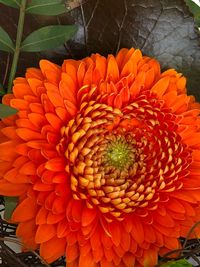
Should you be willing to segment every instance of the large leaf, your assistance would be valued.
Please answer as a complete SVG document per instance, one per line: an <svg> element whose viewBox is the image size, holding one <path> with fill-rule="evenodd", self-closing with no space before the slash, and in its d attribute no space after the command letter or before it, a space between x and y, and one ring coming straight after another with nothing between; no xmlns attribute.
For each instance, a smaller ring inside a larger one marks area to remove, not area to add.
<svg viewBox="0 0 200 267"><path fill-rule="evenodd" d="M194 17L196 21L198 26L200 27L200 6L196 4L196 3L191 0L185 0L186 3L189 7L191 11L194 15Z"/></svg>
<svg viewBox="0 0 200 267"><path fill-rule="evenodd" d="M15 114L17 113L17 110L9 106L2 104L0 104L0 118L4 118Z"/></svg>
<svg viewBox="0 0 200 267"><path fill-rule="evenodd" d="M16 205L17 205L18 199L17 197L4 197L5 205L4 219L8 220L11 219L12 214L14 209L15 209Z"/></svg>
<svg viewBox="0 0 200 267"><path fill-rule="evenodd" d="M48 16L55 15L59 15L67 11L67 9L63 0L32 0L28 5L26 9L26 10L27 13L31 13L39 15L50 15Z"/></svg>
<svg viewBox="0 0 200 267"><path fill-rule="evenodd" d="M11 39L6 31L1 27L0 28L0 50L2 50L8 52L14 52L14 45Z"/></svg>
<svg viewBox="0 0 200 267"><path fill-rule="evenodd" d="M73 37L73 36L76 32L77 28L75 25L53 25L49 26L43 27L38 30L35 31L28 36L23 42L21 46L21 50L27 52L36 52L45 50L52 49L62 44L68 40Z"/></svg>
<svg viewBox="0 0 200 267"><path fill-rule="evenodd" d="M0 4L1 3L8 6L16 8L19 8L20 6L21 0L0 0Z"/></svg>

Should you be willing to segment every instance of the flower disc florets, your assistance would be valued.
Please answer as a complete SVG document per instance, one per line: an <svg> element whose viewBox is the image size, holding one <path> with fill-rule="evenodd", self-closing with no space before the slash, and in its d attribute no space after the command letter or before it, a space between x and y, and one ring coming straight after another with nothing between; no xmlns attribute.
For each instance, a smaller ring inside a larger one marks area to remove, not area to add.
<svg viewBox="0 0 200 267"><path fill-rule="evenodd" d="M79 61L65 60L61 68L45 59L40 62L40 69L28 69L25 78L17 78L14 83L13 94L4 96L3 103L17 109L18 113L0 122L0 195L19 196L19 202L12 216L12 221L18 223L17 234L28 248L39 249L42 257L50 263L66 254L67 267L152 267L156 265L158 256L172 249L180 248L179 237L185 237L192 225L200 219L200 159L200 107L193 97L186 95L186 78L172 69L161 73L157 60L142 56L141 51L133 49L121 49L116 57L110 55L106 58L97 54Z"/></svg>
<svg viewBox="0 0 200 267"><path fill-rule="evenodd" d="M118 169L121 171L125 170L128 171L129 167L134 164L135 155L134 154L134 148L132 144L128 142L129 141L124 138L125 137L120 135L114 136L116 135L112 135L107 138L106 139L107 142L103 157L103 164L106 166L115 167L113 168Z"/></svg>

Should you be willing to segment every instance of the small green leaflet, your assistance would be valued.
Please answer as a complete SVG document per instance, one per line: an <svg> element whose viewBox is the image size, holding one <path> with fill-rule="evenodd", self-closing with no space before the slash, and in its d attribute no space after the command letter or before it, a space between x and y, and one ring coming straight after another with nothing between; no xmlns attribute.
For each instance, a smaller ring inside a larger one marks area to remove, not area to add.
<svg viewBox="0 0 200 267"><path fill-rule="evenodd" d="M192 265L185 259L179 259L181 260L174 261L170 261L161 265L158 266L162 267L192 267Z"/></svg>
<svg viewBox="0 0 200 267"><path fill-rule="evenodd" d="M0 50L8 52L12 52L13 53L15 48L13 43L11 39L5 30L1 27L0 28Z"/></svg>
<svg viewBox="0 0 200 267"><path fill-rule="evenodd" d="M185 0L185 1L189 8L192 13L193 13L195 20L196 21L198 26L200 27L200 6L199 6L191 0Z"/></svg>
<svg viewBox="0 0 200 267"><path fill-rule="evenodd" d="M50 26L46 26L39 29L31 33L23 42L21 46L21 51L28 52L36 52L53 49L64 43L68 40L72 38L75 34L77 30L77 26L75 25L52 25Z"/></svg>
<svg viewBox="0 0 200 267"><path fill-rule="evenodd" d="M21 3L21 0L0 0L0 4L1 3L8 6L15 8L19 8Z"/></svg>
<svg viewBox="0 0 200 267"><path fill-rule="evenodd" d="M11 107L7 105L1 104L0 105L0 118L4 118L15 114L17 113L17 109Z"/></svg>
<svg viewBox="0 0 200 267"><path fill-rule="evenodd" d="M31 13L39 15L46 15L50 16L59 15L65 13L67 10L65 6L65 4L63 0L31 0L26 9L27 14L28 13Z"/></svg>
<svg viewBox="0 0 200 267"><path fill-rule="evenodd" d="M4 219L8 220L11 219L12 214L14 209L15 209L16 205L17 205L18 199L17 197L4 197L5 205Z"/></svg>

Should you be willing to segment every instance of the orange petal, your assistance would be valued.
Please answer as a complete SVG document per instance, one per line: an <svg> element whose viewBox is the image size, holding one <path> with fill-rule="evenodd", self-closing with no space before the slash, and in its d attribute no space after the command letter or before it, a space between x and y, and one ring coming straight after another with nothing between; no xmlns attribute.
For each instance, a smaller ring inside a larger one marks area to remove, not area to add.
<svg viewBox="0 0 200 267"><path fill-rule="evenodd" d="M113 242L116 246L119 246L121 239L121 228L119 224L114 222L109 224L109 229L111 234L111 238Z"/></svg>
<svg viewBox="0 0 200 267"><path fill-rule="evenodd" d="M26 72L26 79L30 78L28 77L33 78L35 78L41 80L45 79L44 78L40 69L34 68L28 68Z"/></svg>
<svg viewBox="0 0 200 267"><path fill-rule="evenodd" d="M33 112L38 114L42 114L42 116L44 112L43 111L43 107L41 103L31 103L30 102L29 107L32 113Z"/></svg>
<svg viewBox="0 0 200 267"><path fill-rule="evenodd" d="M9 169L11 170L9 171L4 175L4 179L5 179L12 183L20 183L18 184L28 183L30 182L30 178L29 180L28 176L20 174L19 175L18 168L11 168L13 169Z"/></svg>
<svg viewBox="0 0 200 267"><path fill-rule="evenodd" d="M132 266L134 266L135 262L135 257L132 253L128 252L123 256L123 261L127 267Z"/></svg>
<svg viewBox="0 0 200 267"><path fill-rule="evenodd" d="M59 91L58 87L54 85L51 83L45 83L45 87L47 88L47 95L49 98L52 104L56 107L62 107L64 106L63 101L63 99L60 94Z"/></svg>
<svg viewBox="0 0 200 267"><path fill-rule="evenodd" d="M33 93L37 96L41 95L41 93L46 91L43 85L43 82L40 80L32 77L27 80L29 85L32 90ZM41 87L43 88L41 91ZM26 94L29 95L31 94Z"/></svg>
<svg viewBox="0 0 200 267"><path fill-rule="evenodd" d="M164 243L165 247L166 247L171 250L174 250L179 248L180 246L180 245L177 238L172 237L164 236Z"/></svg>
<svg viewBox="0 0 200 267"><path fill-rule="evenodd" d="M36 219L36 224L45 224L47 223L47 219L48 211L49 210L45 209L46 208L42 206L37 214Z"/></svg>
<svg viewBox="0 0 200 267"><path fill-rule="evenodd" d="M12 126L7 127L3 128L2 127L1 131L4 135L10 139L16 139L14 140L18 139L18 137L16 133L16 127Z"/></svg>
<svg viewBox="0 0 200 267"><path fill-rule="evenodd" d="M20 128L16 130L17 133L19 137L26 141L40 139L42 139L42 137L40 133L35 131L30 130L26 128Z"/></svg>
<svg viewBox="0 0 200 267"><path fill-rule="evenodd" d="M144 232L143 225L141 223L140 219L136 217L135 216L133 220L134 222L132 226L131 234L134 240L137 240L135 241L139 244L143 243L144 239Z"/></svg>
<svg viewBox="0 0 200 267"><path fill-rule="evenodd" d="M56 84L58 84L60 80L61 70L61 68L57 65L47 60L40 60L40 66L42 73L46 78L47 80Z"/></svg>
<svg viewBox="0 0 200 267"><path fill-rule="evenodd" d="M90 209L85 206L85 207L82 212L82 226L86 226L92 223L95 219L97 215L97 211L96 208L94 208Z"/></svg>
<svg viewBox="0 0 200 267"><path fill-rule="evenodd" d="M170 195L177 199L180 199L190 203L197 203L197 202L193 196L192 196L191 192L189 192L185 190L180 190L182 191L172 192L171 191Z"/></svg>
<svg viewBox="0 0 200 267"><path fill-rule="evenodd" d="M121 50L117 53L116 60L116 61L118 65L120 70L121 70L123 66L122 64L126 56L129 51L127 48L124 48L120 49ZM131 48L133 51L134 53L134 50L135 49Z"/></svg>
<svg viewBox="0 0 200 267"><path fill-rule="evenodd" d="M32 124L34 125L39 129L43 128L41 127L44 126L47 122L47 121L45 117L46 116L41 115L43 114L35 113L32 113L28 114L28 117Z"/></svg>
<svg viewBox="0 0 200 267"><path fill-rule="evenodd" d="M18 110L27 110L29 105L28 101L27 101L23 99L12 99L10 103L11 107L16 108Z"/></svg>
<svg viewBox="0 0 200 267"><path fill-rule="evenodd" d="M161 78L151 89L151 91L157 95L159 99L160 98L163 96L167 89L169 85L170 78L168 77L163 77L165 78Z"/></svg>
<svg viewBox="0 0 200 267"><path fill-rule="evenodd" d="M69 111L68 113L66 109L61 107L57 107L56 109L56 113L59 118L65 123L66 123L70 120L71 116L70 117Z"/></svg>
<svg viewBox="0 0 200 267"><path fill-rule="evenodd" d="M200 145L200 133L195 133L190 136L184 139L184 143L185 143L189 146L190 146L194 147L198 145L199 147Z"/></svg>
<svg viewBox="0 0 200 267"><path fill-rule="evenodd" d="M19 172L22 174L29 175L36 175L36 165L32 162L30 161L26 163L20 168Z"/></svg>
<svg viewBox="0 0 200 267"><path fill-rule="evenodd" d="M115 58L111 55L109 55L107 61L108 61L107 68L106 80L112 80L113 82L117 82L119 79L119 71L117 63Z"/></svg>
<svg viewBox="0 0 200 267"><path fill-rule="evenodd" d="M160 224L164 226L167 225L169 227L174 227L175 223L174 221L169 214L166 213L165 215L161 215L158 213L157 212L154 216L154 220Z"/></svg>
<svg viewBox="0 0 200 267"><path fill-rule="evenodd" d="M150 250L145 250L142 258L144 259L143 263L144 265L142 266L147 267L152 267L156 266L158 258L157 251L154 249L148 249Z"/></svg>
<svg viewBox="0 0 200 267"><path fill-rule="evenodd" d="M79 267L90 267L88 266L92 267L95 267L96 264L90 251L86 256L82 256L84 255L81 253L79 259Z"/></svg>
<svg viewBox="0 0 200 267"><path fill-rule="evenodd" d="M16 208L13 213L12 218L13 221L18 222L24 222L34 218L36 216L37 208L36 200L28 197L29 198L24 199Z"/></svg>
<svg viewBox="0 0 200 267"><path fill-rule="evenodd" d="M67 262L71 262L75 260L80 255L78 243L75 243L75 244L71 246L67 246L66 250L66 254Z"/></svg>
<svg viewBox="0 0 200 267"><path fill-rule="evenodd" d="M146 241L150 243L154 243L156 240L155 232L153 231L155 231L151 225L148 225L144 224L143 226L144 232L144 236Z"/></svg>
<svg viewBox="0 0 200 267"><path fill-rule="evenodd" d="M46 224L42 224L40 225L39 225L36 233L35 240L36 243L43 243L51 239L56 236L56 229L55 225Z"/></svg>
<svg viewBox="0 0 200 267"><path fill-rule="evenodd" d="M121 246L124 250L125 251L129 251L131 243L131 237L129 233L125 231L121 236Z"/></svg>
<svg viewBox="0 0 200 267"><path fill-rule="evenodd" d="M0 160L0 178L2 176L3 177L5 173L9 171L12 167L12 163L8 162L5 162Z"/></svg>
<svg viewBox="0 0 200 267"><path fill-rule="evenodd" d="M27 191L28 187L28 185L26 184L18 184L10 183L7 181L3 179L1 180L0 181L0 194L6 196L18 196L22 195Z"/></svg>
<svg viewBox="0 0 200 267"><path fill-rule="evenodd" d="M65 238L61 238L53 237L52 239L48 240L48 241L41 244L40 249L40 253L41 257L42 257L49 263L53 262L62 256L66 255L65 254L66 246L66 240Z"/></svg>
<svg viewBox="0 0 200 267"><path fill-rule="evenodd" d="M25 95L32 95L33 93L29 85L26 80L27 79L22 80L25 82L20 81L19 83L14 84L13 89L13 93L16 98L20 98L23 99Z"/></svg>
<svg viewBox="0 0 200 267"><path fill-rule="evenodd" d="M57 157L59 158L54 158L49 160L45 165L45 167L47 170L56 171L54 172L64 171L65 169L65 164L66 164L64 159L62 158Z"/></svg>
<svg viewBox="0 0 200 267"><path fill-rule="evenodd" d="M17 228L16 233L17 236L20 237L23 243L23 246L24 250L31 250L29 249L36 250L38 248L38 244L36 244L34 240L36 228L35 225L35 220L31 220L29 221L20 223Z"/></svg>
<svg viewBox="0 0 200 267"><path fill-rule="evenodd" d="M105 257L101 259L100 263L100 267L113 267L113 263L108 261ZM121 265L119 266L123 266L123 267L125 266Z"/></svg>
<svg viewBox="0 0 200 267"><path fill-rule="evenodd" d="M183 213L185 213L185 209L184 206L180 203L181 202L173 198L171 198L168 202L166 206L166 208L176 212Z"/></svg>
<svg viewBox="0 0 200 267"><path fill-rule="evenodd" d="M24 222L19 223L19 225L17 227L16 234L18 237L22 237L26 239L31 238L31 237L36 235L35 234L37 228L35 222L35 220L34 219Z"/></svg>
<svg viewBox="0 0 200 267"><path fill-rule="evenodd" d="M14 141L6 141L8 142L1 143L0 146L0 160L9 161L11 161L15 159L17 155L15 151L15 148L18 143Z"/></svg>
<svg viewBox="0 0 200 267"><path fill-rule="evenodd" d="M47 217L47 224L55 224L62 220L62 219L66 217L65 214L66 213L57 214L53 214L50 210Z"/></svg>
<svg viewBox="0 0 200 267"><path fill-rule="evenodd" d="M99 249L93 249L92 251L94 259L94 260L97 264L102 258L104 254L103 249L100 245L98 248Z"/></svg>
<svg viewBox="0 0 200 267"><path fill-rule="evenodd" d="M74 83L71 79L71 77L65 76L65 80L61 80L59 86L59 90L62 97L63 98L70 101L71 102L75 105L76 105L77 101L76 103L77 91Z"/></svg>
<svg viewBox="0 0 200 267"><path fill-rule="evenodd" d="M58 223L57 231L57 235L59 238L64 237L66 237L69 233L70 231L68 223L66 220L67 219L64 219Z"/></svg>
<svg viewBox="0 0 200 267"><path fill-rule="evenodd" d="M98 72L100 75L101 79L105 79L107 64L106 58L98 54L96 54L95 57L95 62L96 66L94 71L95 73L95 70L98 70ZM96 83L98 82L96 79Z"/></svg>

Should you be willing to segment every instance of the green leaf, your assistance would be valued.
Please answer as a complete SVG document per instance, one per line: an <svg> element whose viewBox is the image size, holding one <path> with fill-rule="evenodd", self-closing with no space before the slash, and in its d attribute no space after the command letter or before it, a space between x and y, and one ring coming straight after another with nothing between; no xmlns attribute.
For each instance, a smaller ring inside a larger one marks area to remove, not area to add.
<svg viewBox="0 0 200 267"><path fill-rule="evenodd" d="M170 261L159 266L162 267L192 267L192 265L185 259L179 259L181 260L174 261Z"/></svg>
<svg viewBox="0 0 200 267"><path fill-rule="evenodd" d="M200 6L199 6L191 0L185 0L185 1L188 6L190 10L194 15L194 17L196 21L198 26L200 26Z"/></svg>
<svg viewBox="0 0 200 267"><path fill-rule="evenodd" d="M15 208L17 204L18 200L18 198L16 197L4 197L5 204L5 208L4 217L7 221L8 220L11 218L13 211Z"/></svg>
<svg viewBox="0 0 200 267"><path fill-rule="evenodd" d="M15 8L19 8L21 3L21 0L0 0L0 4L1 3L8 6Z"/></svg>
<svg viewBox="0 0 200 267"><path fill-rule="evenodd" d="M21 51L30 52L37 52L45 50L53 49L64 43L73 37L77 30L77 27L74 25L54 25L50 26L47 26L39 29L31 33L23 42L21 46Z"/></svg>
<svg viewBox="0 0 200 267"><path fill-rule="evenodd" d="M6 51L7 52L11 52L13 53L15 48L13 43L11 39L5 30L1 27L0 28L0 50Z"/></svg>
<svg viewBox="0 0 200 267"><path fill-rule="evenodd" d="M17 110L16 109L9 106L8 105L0 104L0 118L3 118L13 115L17 113Z"/></svg>
<svg viewBox="0 0 200 267"><path fill-rule="evenodd" d="M0 97L4 95L6 93L3 88L3 86L0 82Z"/></svg>
<svg viewBox="0 0 200 267"><path fill-rule="evenodd" d="M28 5L26 9L27 14L28 13L31 13L39 15L46 15L50 16L59 15L64 13L68 10L66 8L63 0L32 0Z"/></svg>

